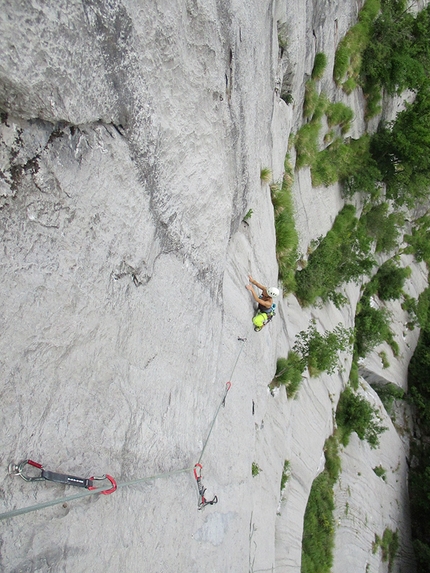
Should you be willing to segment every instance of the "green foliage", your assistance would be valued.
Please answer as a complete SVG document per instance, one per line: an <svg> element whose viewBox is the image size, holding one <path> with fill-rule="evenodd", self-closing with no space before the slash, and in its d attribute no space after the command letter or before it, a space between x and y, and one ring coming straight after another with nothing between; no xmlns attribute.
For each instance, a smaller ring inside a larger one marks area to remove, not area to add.
<svg viewBox="0 0 430 573"><path fill-rule="evenodd" d="M321 52L317 53L314 60L314 64L311 76L312 80L319 80L322 78L327 65L327 58L325 54Z"/></svg>
<svg viewBox="0 0 430 573"><path fill-rule="evenodd" d="M352 343L352 333L351 329L346 329L340 323L335 327L334 331L327 331L323 334L319 333L316 328L315 321L312 321L307 330L301 332L297 335L293 350L302 360L308 367L311 376L316 376L325 370L331 375L337 370L342 371L342 367L339 361L338 353L349 350Z"/></svg>
<svg viewBox="0 0 430 573"><path fill-rule="evenodd" d="M388 360L387 355L385 351L381 351L377 354L380 358L382 363L383 369L386 369L390 367L390 364Z"/></svg>
<svg viewBox="0 0 430 573"><path fill-rule="evenodd" d="M417 563L417 573L429 573L430 569L430 545L418 539L413 540L413 546L416 559Z"/></svg>
<svg viewBox="0 0 430 573"><path fill-rule="evenodd" d="M377 535L375 533L375 540L372 547L372 552L375 553L380 546L382 553L382 562L388 562L388 571L391 573L394 562L399 546L398 533L397 531L393 531L388 528L387 527L384 531L382 539Z"/></svg>
<svg viewBox="0 0 430 573"><path fill-rule="evenodd" d="M373 468L374 473L379 477L381 477L385 482L386 480L386 469L380 465Z"/></svg>
<svg viewBox="0 0 430 573"><path fill-rule="evenodd" d="M361 72L366 86L381 86L390 94L401 93L407 88L415 90L419 89L425 80L429 70L429 54L428 39L430 32L429 8L427 8L415 16L408 10L405 0L390 0L382 3L381 13L374 23L372 30L372 37L364 53Z"/></svg>
<svg viewBox="0 0 430 573"><path fill-rule="evenodd" d="M412 206L419 199L427 195L430 182L430 88L420 90L413 104L406 105L406 109L398 114L395 122L388 126L382 126L372 138L370 150L381 174L381 179L385 182L387 197L393 199L398 205L405 204Z"/></svg>
<svg viewBox="0 0 430 573"><path fill-rule="evenodd" d="M253 210L251 209L250 208L244 216L242 220L244 222L245 222L249 219L250 219L253 213Z"/></svg>
<svg viewBox="0 0 430 573"><path fill-rule="evenodd" d="M329 127L337 125L341 126L344 133L349 130L350 124L353 119L354 114L352 109L341 102L335 103L330 103L327 108L326 112L327 120Z"/></svg>
<svg viewBox="0 0 430 573"><path fill-rule="evenodd" d="M261 471L260 467L258 465L256 462L253 462L252 465L252 477L256 477Z"/></svg>
<svg viewBox="0 0 430 573"><path fill-rule="evenodd" d="M294 103L294 99L290 91L286 93L281 93L281 99L288 105L290 105Z"/></svg>
<svg viewBox="0 0 430 573"><path fill-rule="evenodd" d="M280 491L282 492L291 476L290 462L286 459L284 462L282 474L281 478Z"/></svg>
<svg viewBox="0 0 430 573"><path fill-rule="evenodd" d="M331 299L339 286L343 283L358 280L363 274L370 273L373 266L373 259L370 254L370 241L359 232L358 221L355 216L355 208L351 205L346 205L336 218L332 228L324 238L320 240L318 247L311 253L306 268L296 271L297 297L304 306L314 304L319 297L324 302Z"/></svg>
<svg viewBox="0 0 430 573"><path fill-rule="evenodd" d="M339 181L344 184L349 182L368 165L371 160L369 152L369 139L366 134L357 140L351 139L346 143L340 137L336 138L323 150L317 153L311 166L312 182L314 186L324 185L327 186Z"/></svg>
<svg viewBox="0 0 430 573"><path fill-rule="evenodd" d="M410 277L411 273L410 267L398 267L393 259L390 259L383 263L367 286L364 294L377 294L381 300L385 301L398 299L402 296L405 279Z"/></svg>
<svg viewBox="0 0 430 573"><path fill-rule="evenodd" d="M385 384L373 384L372 387L376 391L388 414L391 414L394 401L404 399L405 393L403 389L396 385L392 383Z"/></svg>
<svg viewBox="0 0 430 573"><path fill-rule="evenodd" d="M358 390L359 380L359 372L357 360L354 358L351 364L351 368L349 378L349 382L351 386L354 390Z"/></svg>
<svg viewBox="0 0 430 573"><path fill-rule="evenodd" d="M336 412L336 421L341 434L340 442L345 446L348 445L351 433L355 432L361 440L366 440L373 449L379 446L379 435L387 429L380 424L380 418L377 410L370 405L368 401L353 392L351 388L347 387L341 395Z"/></svg>
<svg viewBox="0 0 430 573"><path fill-rule="evenodd" d="M270 168L264 167L266 168L262 168L260 172L260 178L262 182L266 183L270 183L272 179L272 172Z"/></svg>
<svg viewBox="0 0 430 573"><path fill-rule="evenodd" d="M430 313L429 309L430 287L422 293L418 304L420 325L422 323L422 328L418 342L413 356L410 361L408 372L409 398L416 407L418 415L420 429L424 435L430 435L430 385L428 381L428 373L430 365Z"/></svg>
<svg viewBox="0 0 430 573"><path fill-rule="evenodd" d="M336 482L340 474L341 470L341 459L339 453L339 443L337 433L335 433L327 439L324 446L325 462L325 472L326 470L331 480L334 484Z"/></svg>
<svg viewBox="0 0 430 573"><path fill-rule="evenodd" d="M271 384L273 385L277 385L281 384L285 386L288 398L294 398L300 386L303 373L306 367L306 364L300 355L295 352L290 350L288 354L288 358L279 358L277 361L277 365L275 377Z"/></svg>
<svg viewBox="0 0 430 573"><path fill-rule="evenodd" d="M318 102L319 96L316 87L316 82L312 79L308 80L305 86L305 91L303 109L303 113L304 117L308 118L312 117L315 111Z"/></svg>
<svg viewBox="0 0 430 573"><path fill-rule="evenodd" d="M297 266L298 252L298 234L295 226L294 211L292 192L293 172L287 155L285 159L284 166L285 170L281 187L272 185L271 190L272 201L274 208L276 243L276 251L278 263L279 275L279 279L283 286L284 293L294 291L296 287L295 278L295 271Z"/></svg>
<svg viewBox="0 0 430 573"><path fill-rule="evenodd" d="M411 235L405 235L404 239L410 246L409 252L413 253L415 258L418 262L425 261L430 267L430 216L427 214L415 222Z"/></svg>
<svg viewBox="0 0 430 573"><path fill-rule="evenodd" d="M430 289L428 286L419 296L416 313L418 322L420 327L424 330L428 330L430 326Z"/></svg>
<svg viewBox="0 0 430 573"><path fill-rule="evenodd" d="M388 215L389 206L387 202L383 202L372 206L369 211L365 212L360 219L367 233L375 240L376 244L375 248L376 252L388 252L394 249L397 245L400 232L399 228L404 224L404 217L402 213L395 212Z"/></svg>
<svg viewBox="0 0 430 573"><path fill-rule="evenodd" d="M355 320L355 326L356 332L354 353L359 357L365 357L374 347L383 342L388 342L393 350L393 353L398 353L398 345L397 348L390 328L391 316L389 312L384 308L375 308L371 306L371 296L368 289L366 289L357 308L357 312Z"/></svg>
<svg viewBox="0 0 430 573"><path fill-rule="evenodd" d="M318 152L318 138L321 127L322 126L321 121L313 121L302 126L298 131L295 138L295 146L297 155L296 162L296 167L301 168L307 165L311 165L313 163Z"/></svg>
<svg viewBox="0 0 430 573"><path fill-rule="evenodd" d="M306 509L304 519L302 549L302 573L329 573L332 568L335 525L333 516L334 506L334 499L333 488L340 471L340 462L336 437L332 436L325 444L326 465L324 470L313 482Z"/></svg>
<svg viewBox="0 0 430 573"><path fill-rule="evenodd" d="M339 44L335 56L334 69L333 73L335 82L339 85L344 85L345 81L350 80L357 81L360 73L362 54L367 47L371 37L372 28L372 24L378 13L380 8L380 0L366 0L358 16L358 21L346 34ZM349 84L346 89L351 90L351 84Z"/></svg>

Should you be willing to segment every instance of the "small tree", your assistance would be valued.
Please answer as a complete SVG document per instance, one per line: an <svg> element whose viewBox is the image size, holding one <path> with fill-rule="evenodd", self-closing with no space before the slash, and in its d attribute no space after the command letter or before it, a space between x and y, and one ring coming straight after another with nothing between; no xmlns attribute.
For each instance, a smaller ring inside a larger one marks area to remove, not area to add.
<svg viewBox="0 0 430 573"><path fill-rule="evenodd" d="M315 376L324 371L333 374L337 368L341 371L342 367L339 361L338 353L342 351L347 351L352 344L353 336L352 330L344 328L341 324L337 325L333 332L327 331L323 334L319 333L316 328L315 321L312 321L307 331L301 331L298 336L294 345L293 350L304 360L308 367L311 376Z"/></svg>
<svg viewBox="0 0 430 573"><path fill-rule="evenodd" d="M371 406L369 402L357 394L355 394L348 386L341 395L336 412L336 421L341 431L341 443L345 446L349 443L349 439L352 432L356 432L359 438L368 442L372 448L376 448L379 444L379 435L388 429L380 424L381 420L377 410Z"/></svg>

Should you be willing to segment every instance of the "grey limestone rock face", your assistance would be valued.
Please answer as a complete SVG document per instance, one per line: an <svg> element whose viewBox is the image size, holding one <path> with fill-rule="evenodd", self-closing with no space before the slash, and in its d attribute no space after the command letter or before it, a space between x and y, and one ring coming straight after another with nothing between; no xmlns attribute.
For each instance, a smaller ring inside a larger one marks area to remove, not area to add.
<svg viewBox="0 0 430 573"><path fill-rule="evenodd" d="M6 572L97 572L300 571L304 511L313 479L322 470L324 440L333 432L333 410L346 380L351 357L344 356L345 373L305 380L296 401L268 392L278 356L287 356L296 336L314 318L320 330L352 325L359 289L349 284L350 308L301 309L293 296L279 302L277 319L257 335L252 328L253 305L245 288L248 272L265 283L276 284L277 272L273 210L269 187L260 180L261 168L271 167L274 181L281 180L289 136L300 124L305 81L311 73L315 52L326 51L329 63L321 85L335 101L346 98L333 87L330 72L337 43L354 20L360 5L351 1L182 1L100 0L66 1L3 1L0 12L0 398L0 512L10 511L74 494L76 489L53 483L28 483L7 474L8 463L31 458L53 471L85 477L109 473L121 483L148 478L108 496L96 495L9 519L1 534L0 567ZM297 173L294 189L300 244L305 249L312 239L327 232L343 203L339 188L312 190L308 169ZM218 494L219 503L199 513L193 469L211 432L202 461L208 498ZM335 568L346 571L345 538L349 543L353 531L348 521L336 539ZM351 478L363 448L354 442L347 455L345 484ZM369 533L357 540L356 562L347 571L362 571ZM361 96L349 100L355 111L354 135L364 128ZM291 477L283 493L279 488L284 460L291 461ZM396 502L391 493L375 524L379 529ZM393 465L400 446L392 432L386 440L394 455L383 458ZM220 403L228 380L232 383L224 409ZM291 92L294 101L288 106L279 96ZM411 545L404 525L403 548L407 552ZM402 524L402 512L395 512L391 525ZM279 50L278 32L285 34L285 49ZM241 221L250 208L254 211L248 225ZM375 500L361 483L370 507ZM404 363L391 371L393 377L404 371ZM339 508L346 491L339 485ZM253 462L262 470L252 478ZM404 503L404 482L398 490Z"/></svg>

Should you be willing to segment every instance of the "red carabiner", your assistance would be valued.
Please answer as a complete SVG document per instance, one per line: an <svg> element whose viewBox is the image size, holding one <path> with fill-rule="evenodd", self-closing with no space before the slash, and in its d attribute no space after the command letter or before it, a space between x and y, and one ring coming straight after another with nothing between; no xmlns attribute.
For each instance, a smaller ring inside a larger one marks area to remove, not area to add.
<svg viewBox="0 0 430 573"><path fill-rule="evenodd" d="M194 467L194 475L196 480L197 480L201 479L202 465L200 463L196 463ZM197 475L197 468L199 468L199 475Z"/></svg>
<svg viewBox="0 0 430 573"><path fill-rule="evenodd" d="M108 495L116 491L117 489L117 484L114 478L106 473L106 479L108 479L111 483L113 487L108 490L103 491L99 492L104 495ZM95 486L92 486L88 487L88 490L92 490L99 489ZM90 478L90 480L94 480L94 476Z"/></svg>

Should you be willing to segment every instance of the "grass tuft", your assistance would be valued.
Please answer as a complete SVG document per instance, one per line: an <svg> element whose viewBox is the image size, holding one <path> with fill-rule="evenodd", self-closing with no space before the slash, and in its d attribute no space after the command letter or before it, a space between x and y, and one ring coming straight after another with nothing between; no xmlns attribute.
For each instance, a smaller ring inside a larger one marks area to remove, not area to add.
<svg viewBox="0 0 430 573"><path fill-rule="evenodd" d="M266 168L262 168L260 172L260 178L263 183L270 183L272 179L272 171L270 168L264 167Z"/></svg>

